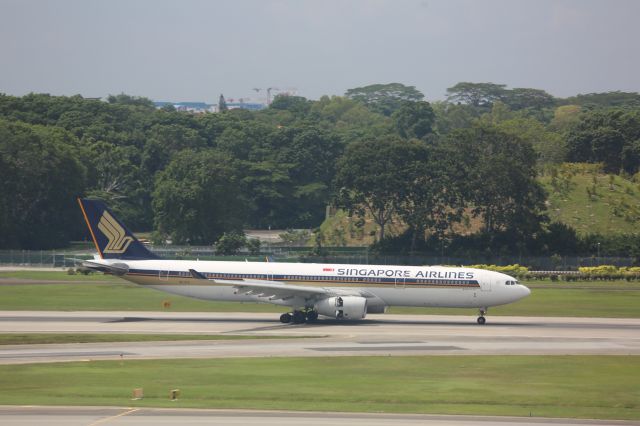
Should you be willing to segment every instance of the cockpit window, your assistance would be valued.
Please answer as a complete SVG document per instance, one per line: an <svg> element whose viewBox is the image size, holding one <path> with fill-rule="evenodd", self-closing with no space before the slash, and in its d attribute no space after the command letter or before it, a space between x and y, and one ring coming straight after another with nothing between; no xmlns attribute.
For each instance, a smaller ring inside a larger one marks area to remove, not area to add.
<svg viewBox="0 0 640 426"><path fill-rule="evenodd" d="M519 284L518 281L514 281L510 280L505 282L505 285L517 285Z"/></svg>

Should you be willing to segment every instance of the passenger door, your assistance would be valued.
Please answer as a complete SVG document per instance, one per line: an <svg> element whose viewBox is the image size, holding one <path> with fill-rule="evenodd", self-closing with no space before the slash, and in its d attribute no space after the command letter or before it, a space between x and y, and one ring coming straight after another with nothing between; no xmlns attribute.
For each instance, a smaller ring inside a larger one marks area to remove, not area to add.
<svg viewBox="0 0 640 426"><path fill-rule="evenodd" d="M480 286L481 291L486 292L491 292L492 286L494 279L489 279L481 281Z"/></svg>

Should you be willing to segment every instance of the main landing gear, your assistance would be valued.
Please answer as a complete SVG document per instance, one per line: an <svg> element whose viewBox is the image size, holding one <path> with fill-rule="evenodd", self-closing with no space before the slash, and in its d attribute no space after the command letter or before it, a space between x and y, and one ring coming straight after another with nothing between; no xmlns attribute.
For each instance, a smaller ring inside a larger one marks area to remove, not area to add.
<svg viewBox="0 0 640 426"><path fill-rule="evenodd" d="M291 313L285 313L280 316L280 323L290 323L299 324L307 322L313 322L317 320L319 314L314 310L310 309L304 311L296 310Z"/></svg>
<svg viewBox="0 0 640 426"><path fill-rule="evenodd" d="M477 323L480 325L484 325L486 322L486 320L484 316L486 314L487 310L487 308L481 308L479 311L479 316L477 319Z"/></svg>

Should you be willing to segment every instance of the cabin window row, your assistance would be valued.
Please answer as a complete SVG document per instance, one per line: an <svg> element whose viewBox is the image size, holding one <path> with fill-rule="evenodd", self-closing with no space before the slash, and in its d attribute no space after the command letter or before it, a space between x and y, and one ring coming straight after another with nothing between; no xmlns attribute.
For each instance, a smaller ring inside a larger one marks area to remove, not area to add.
<svg viewBox="0 0 640 426"><path fill-rule="evenodd" d="M385 281L377 278L367 277L346 277L324 276L308 276L288 275L281 278L277 276L275 277L262 274L224 274L206 273L207 278L256 279L283 279L293 281L342 281L365 282L376 283ZM470 284L466 281L446 280L420 279L407 280L401 279L394 282L401 284L401 283L430 284L448 285L465 284ZM189 277L192 275L189 272L179 271L176 276L183 277ZM517 285L518 281L506 281L505 285ZM392 279L385 282L394 283Z"/></svg>

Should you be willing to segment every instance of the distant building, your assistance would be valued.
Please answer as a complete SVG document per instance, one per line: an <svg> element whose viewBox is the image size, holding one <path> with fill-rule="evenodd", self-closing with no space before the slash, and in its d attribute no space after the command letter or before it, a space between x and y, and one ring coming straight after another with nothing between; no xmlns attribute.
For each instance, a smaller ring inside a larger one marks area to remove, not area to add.
<svg viewBox="0 0 640 426"><path fill-rule="evenodd" d="M202 102L175 102L159 101L155 101L154 104L158 109L162 108L168 105L172 105L176 110L181 111L196 113L217 112L217 105L213 105Z"/></svg>
<svg viewBox="0 0 640 426"><path fill-rule="evenodd" d="M261 110L267 107L267 105L261 103L235 102L227 102L227 105L228 109L243 109L255 111Z"/></svg>
<svg viewBox="0 0 640 426"><path fill-rule="evenodd" d="M210 112L214 113L218 112L218 104L208 104L204 102L178 102L158 101L154 101L154 105L159 109L171 104L176 110L181 111L189 112L197 114ZM228 109L244 109L254 111L262 110L268 106L263 103L251 101L245 102L237 102L234 100L229 100L227 104Z"/></svg>

